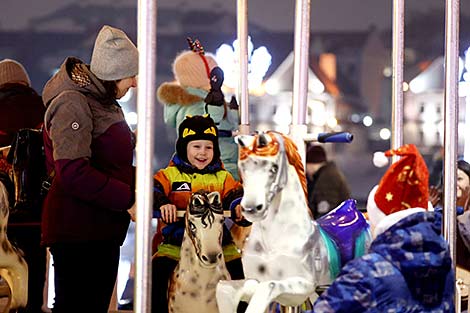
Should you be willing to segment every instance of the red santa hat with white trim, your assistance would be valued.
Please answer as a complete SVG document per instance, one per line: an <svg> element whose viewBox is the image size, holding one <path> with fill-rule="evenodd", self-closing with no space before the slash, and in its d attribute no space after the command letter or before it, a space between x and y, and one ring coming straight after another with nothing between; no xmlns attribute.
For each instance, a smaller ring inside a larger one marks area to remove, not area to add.
<svg viewBox="0 0 470 313"><path fill-rule="evenodd" d="M428 183L429 175L427 167L424 160L415 145L411 144L407 144L397 149L392 149L382 153L375 153L374 158L374 165L379 166L388 163L387 157L400 156L401 158L392 164L388 169L382 178L378 186L375 186L369 194L367 205L367 210L370 224L376 226L384 217L394 213L414 208L420 208L427 209L429 196Z"/></svg>

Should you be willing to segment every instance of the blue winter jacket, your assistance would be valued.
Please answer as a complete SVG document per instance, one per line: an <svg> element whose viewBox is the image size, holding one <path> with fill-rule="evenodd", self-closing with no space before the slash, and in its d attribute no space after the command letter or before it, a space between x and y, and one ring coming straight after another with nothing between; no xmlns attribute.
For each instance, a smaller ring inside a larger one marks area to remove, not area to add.
<svg viewBox="0 0 470 313"><path fill-rule="evenodd" d="M452 263L447 243L440 234L440 230L435 222L435 214L431 212L423 212L410 215L396 223L372 242L369 253L346 264L335 281L317 300L314 305L314 312L328 313L333 312L346 312L350 313L363 312L437 312L455 312L453 300L454 292L454 275L452 269Z"/></svg>

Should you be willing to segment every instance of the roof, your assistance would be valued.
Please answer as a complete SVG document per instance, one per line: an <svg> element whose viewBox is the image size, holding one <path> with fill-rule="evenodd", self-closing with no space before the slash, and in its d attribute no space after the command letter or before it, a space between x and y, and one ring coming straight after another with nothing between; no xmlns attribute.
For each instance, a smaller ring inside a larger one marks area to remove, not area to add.
<svg viewBox="0 0 470 313"><path fill-rule="evenodd" d="M443 56L437 58L427 67L420 73L410 81L410 89L415 93L419 93L423 91L440 90L444 90L445 81L444 58Z"/></svg>
<svg viewBox="0 0 470 313"><path fill-rule="evenodd" d="M289 54L269 78L270 81L275 80L277 83L280 91L293 91L294 63L294 53L292 50ZM326 92L333 96L338 96L340 92L338 87L335 82L328 78L326 74L321 70L317 62L312 62L312 63L308 70L308 78L309 84L308 88L310 92L318 93L318 88L316 88L316 83L321 82Z"/></svg>

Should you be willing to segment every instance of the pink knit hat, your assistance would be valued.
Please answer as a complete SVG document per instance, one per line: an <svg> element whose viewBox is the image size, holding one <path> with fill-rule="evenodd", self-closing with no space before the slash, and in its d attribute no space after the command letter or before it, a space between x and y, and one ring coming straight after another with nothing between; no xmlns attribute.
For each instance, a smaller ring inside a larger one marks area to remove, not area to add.
<svg viewBox="0 0 470 313"><path fill-rule="evenodd" d="M188 39L192 50L184 51L177 56L173 64L173 71L175 78L181 86L209 90L210 88L209 74L212 69L217 66L217 63L212 55L205 53L198 40L193 42L189 37Z"/></svg>
<svg viewBox="0 0 470 313"><path fill-rule="evenodd" d="M5 59L0 62L0 85L7 83L16 83L21 82L25 83L29 86L31 86L31 82L29 77L23 65L16 61L11 59Z"/></svg>

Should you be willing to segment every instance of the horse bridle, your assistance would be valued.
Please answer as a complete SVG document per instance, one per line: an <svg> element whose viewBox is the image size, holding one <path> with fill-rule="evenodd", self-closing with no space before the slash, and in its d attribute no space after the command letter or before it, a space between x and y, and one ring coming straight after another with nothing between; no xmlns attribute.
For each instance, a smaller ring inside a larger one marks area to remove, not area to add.
<svg viewBox="0 0 470 313"><path fill-rule="evenodd" d="M284 141L281 135L274 133L275 136L279 144L279 149L278 153L280 158L278 169L276 175L276 177L269 190L269 193L267 197L267 205L268 207L276 194L277 194L286 186L288 177L287 164L288 163L285 150Z"/></svg>

